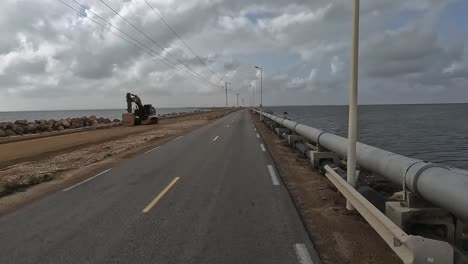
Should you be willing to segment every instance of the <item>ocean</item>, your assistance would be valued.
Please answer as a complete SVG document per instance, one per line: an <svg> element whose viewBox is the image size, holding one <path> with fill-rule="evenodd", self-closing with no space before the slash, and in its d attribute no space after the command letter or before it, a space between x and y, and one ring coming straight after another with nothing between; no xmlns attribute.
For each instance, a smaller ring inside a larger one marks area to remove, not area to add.
<svg viewBox="0 0 468 264"><path fill-rule="evenodd" d="M460 168L468 169L468 104L428 104L424 105L364 105L358 107L358 140L364 143L410 157L443 164ZM285 115L292 120L329 132L345 137L347 136L348 106L279 106L277 107L266 107L281 117L285 111L289 114Z"/></svg>
<svg viewBox="0 0 468 264"><path fill-rule="evenodd" d="M34 111L0 112L0 122L13 122L16 120L20 120L24 119L29 121L40 120L58 119L71 118L94 115L97 117L101 117L113 119L122 119L122 113L126 113L126 109L98 109L94 110L90 110L58 110L38 111ZM185 108L156 108L157 114L166 114L174 112L193 112L199 109L195 107L189 107Z"/></svg>

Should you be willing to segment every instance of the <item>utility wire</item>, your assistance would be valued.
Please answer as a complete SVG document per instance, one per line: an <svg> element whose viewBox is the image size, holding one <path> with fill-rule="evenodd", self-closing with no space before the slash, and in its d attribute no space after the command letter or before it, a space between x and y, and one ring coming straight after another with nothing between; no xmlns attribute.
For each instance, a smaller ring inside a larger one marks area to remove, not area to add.
<svg viewBox="0 0 468 264"><path fill-rule="evenodd" d="M114 9L105 2L102 0L98 0L102 3L130 25L136 30L139 32L160 48L162 50L172 57L178 62L183 65L195 74L209 83L214 86L217 87L217 86L209 81L209 80L197 73L187 65L181 61L175 56L164 48L153 39L136 26Z"/></svg>
<svg viewBox="0 0 468 264"><path fill-rule="evenodd" d="M139 46L133 42L112 31L112 30L108 28L104 25L91 18L88 16L85 17L90 20L99 26L108 31L114 35L127 42L151 56L157 56L161 59L164 64L177 70L179 70L183 73L185 73L188 77L192 77L196 80L200 81L208 85L212 85L211 83L207 83L203 80L196 78L197 76L193 75L189 72L182 68L178 67L170 61L160 55L140 42L106 21L101 17L97 15L90 10L86 7L78 3L81 6L85 8L89 11L94 14L105 22L118 30L123 34L145 48L151 51L152 53L148 52L147 50L143 49ZM57 0L66 6L75 11L82 16L84 14L79 10L62 1L63 0Z"/></svg>
<svg viewBox="0 0 468 264"><path fill-rule="evenodd" d="M167 62L166 65L169 63L171 67L182 71L188 74L189 74L199 80L206 83L206 81L200 78L192 73L187 71L186 69L178 67L179 66L175 64L171 61L165 58L152 49L148 47L147 46L128 34L123 31L109 22L105 19L94 12L87 7L80 3L75 0L71 0L100 19L113 28L114 28L126 36L153 53L161 59ZM206 84L211 85L211 82Z"/></svg>
<svg viewBox="0 0 468 264"><path fill-rule="evenodd" d="M167 22L157 10L146 0L145 1L146 3L153 11L164 23L174 34L187 48L192 54L196 56L201 63L202 63L222 82L224 81L222 77L217 73L203 60L202 60L200 56L194 52L194 51L180 36Z"/></svg>

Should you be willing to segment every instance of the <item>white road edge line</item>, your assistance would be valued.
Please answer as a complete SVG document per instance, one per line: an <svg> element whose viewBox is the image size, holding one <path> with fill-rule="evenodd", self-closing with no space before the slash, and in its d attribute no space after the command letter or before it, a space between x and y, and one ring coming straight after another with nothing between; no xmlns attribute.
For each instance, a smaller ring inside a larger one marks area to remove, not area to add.
<svg viewBox="0 0 468 264"><path fill-rule="evenodd" d="M257 138L260 138L260 136L257 132L256 134Z"/></svg>
<svg viewBox="0 0 468 264"><path fill-rule="evenodd" d="M216 136L213 140L214 141L216 141L219 137L220 136Z"/></svg>
<svg viewBox="0 0 468 264"><path fill-rule="evenodd" d="M147 154L159 148L161 146L158 146L154 148L145 152L144 154Z"/></svg>
<svg viewBox="0 0 468 264"><path fill-rule="evenodd" d="M65 189L62 190L64 191L68 191L74 188L91 180L97 177L110 171L112 169L108 169L106 170L101 172L89 178L74 185Z"/></svg>
<svg viewBox="0 0 468 264"><path fill-rule="evenodd" d="M260 146L263 152L265 152L266 151L265 147L261 142Z"/></svg>
<svg viewBox="0 0 468 264"><path fill-rule="evenodd" d="M279 185L279 183L275 170L272 165L267 165L267 166L271 179L273 185Z"/></svg>
<svg viewBox="0 0 468 264"><path fill-rule="evenodd" d="M306 244L302 244L296 243L294 246L295 251L298 261L299 264L313 264L313 262L307 249L305 245Z"/></svg>
<svg viewBox="0 0 468 264"><path fill-rule="evenodd" d="M174 141L179 139L183 137L184 136L180 136L176 138L175 137Z"/></svg>

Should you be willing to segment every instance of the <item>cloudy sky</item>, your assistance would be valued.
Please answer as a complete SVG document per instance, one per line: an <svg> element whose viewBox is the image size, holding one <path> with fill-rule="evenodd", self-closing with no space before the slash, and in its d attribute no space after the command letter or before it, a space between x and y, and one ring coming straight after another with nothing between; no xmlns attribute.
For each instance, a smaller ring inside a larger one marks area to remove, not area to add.
<svg viewBox="0 0 468 264"><path fill-rule="evenodd" d="M240 93L239 100L250 106L252 93L249 84L256 86L255 100L259 103L259 74L253 66L263 66L263 105L347 104L349 72L352 4L351 0L314 0L302 1L280 0L147 0L199 57L195 56L161 20L143 0L104 0L107 4L149 37L144 36L99 0L61 0L81 13L76 12L57 0L2 0L0 4L0 111L58 109L125 108L124 96L127 91L140 95L145 102L161 107L200 106L221 106L226 103L221 79L231 83L229 97L230 104L235 103L235 93ZM361 13L359 103L366 104L455 102L468 102L468 2L464 0L361 0ZM134 43L129 43L91 21L92 19ZM107 21L126 34L110 27ZM145 46L135 43L129 36ZM95 14L107 20L102 21Z"/></svg>

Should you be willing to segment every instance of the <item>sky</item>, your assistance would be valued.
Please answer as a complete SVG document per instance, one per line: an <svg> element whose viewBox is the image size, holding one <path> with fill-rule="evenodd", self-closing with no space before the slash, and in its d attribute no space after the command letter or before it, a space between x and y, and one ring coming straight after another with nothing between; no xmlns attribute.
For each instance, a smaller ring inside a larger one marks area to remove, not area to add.
<svg viewBox="0 0 468 264"><path fill-rule="evenodd" d="M236 105L236 94L239 93L239 104L251 105L254 91L256 106L260 103L260 71L253 66L260 66L263 70L263 105L312 105L347 104L350 72L352 16L352 0L316 0L312 1L270 0L146 0L165 20L178 35L174 34L144 0L2 0L0 4L0 111L125 108L125 93L130 92L139 95L144 103L151 103L157 107L210 106L225 106L224 81L229 82L229 105ZM468 103L468 2L463 0L361 0L360 17L359 91L358 103L363 104L450 103ZM105 4L111 7L127 20L122 19ZM104 25L109 31L96 24L92 20Z"/></svg>

